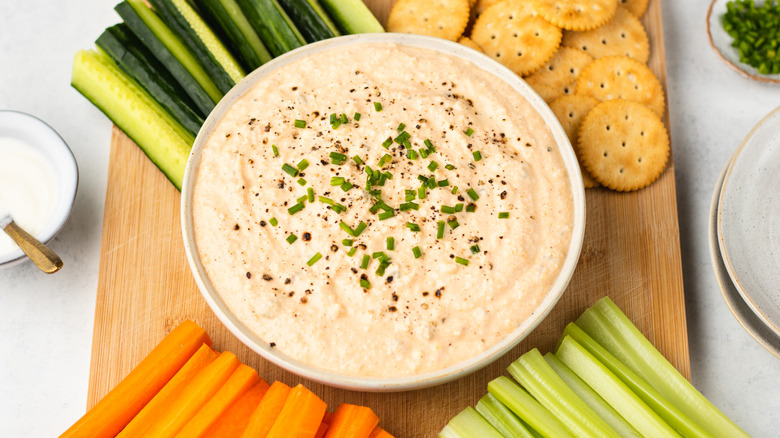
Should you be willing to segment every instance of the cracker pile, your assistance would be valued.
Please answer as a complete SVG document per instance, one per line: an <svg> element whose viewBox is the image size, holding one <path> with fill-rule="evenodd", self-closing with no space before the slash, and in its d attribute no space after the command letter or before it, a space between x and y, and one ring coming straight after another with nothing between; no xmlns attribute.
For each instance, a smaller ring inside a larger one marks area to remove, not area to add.
<svg viewBox="0 0 780 438"><path fill-rule="evenodd" d="M659 81L646 65L650 54L649 40L640 19L650 0L399 0L392 8L388 21L388 31L428 35L455 41L482 52L500 62L522 77L548 103L567 133L579 160L586 189L602 186L619 191L638 190L652 183L664 172L669 154L669 136L661 119L665 110L664 92Z"/></svg>

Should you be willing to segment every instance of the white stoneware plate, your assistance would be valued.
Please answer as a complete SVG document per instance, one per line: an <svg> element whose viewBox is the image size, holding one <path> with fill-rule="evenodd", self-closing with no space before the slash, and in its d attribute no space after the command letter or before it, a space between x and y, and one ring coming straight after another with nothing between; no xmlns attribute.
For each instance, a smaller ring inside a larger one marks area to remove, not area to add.
<svg viewBox="0 0 780 438"><path fill-rule="evenodd" d="M195 141L186 169L182 190L182 223L185 248L192 272L203 296L217 316L236 337L266 359L291 372L328 385L354 390L371 391L399 391L429 387L465 376L489 364L507 352L523 339L547 316L566 288L578 261L584 235L585 217L585 197L578 163L567 137L556 117L542 99L521 79L507 68L483 54L459 44L436 38L407 34L384 33L353 35L331 39L308 45L285 54L260 67L237 84L221 101L206 120ZM245 93L258 81L276 69L315 53L362 43L391 43L432 50L465 60L505 81L530 102L549 127L554 139L559 145L570 181L573 194L574 223L571 241L563 266L550 290L530 317L519 324L518 328L492 347L467 360L444 369L409 377L393 378L373 378L357 377L330 372L300 362L274 349L252 332L231 312L211 283L200 259L194 237L192 211L192 191L203 147L215 126L231 105Z"/></svg>
<svg viewBox="0 0 780 438"><path fill-rule="evenodd" d="M733 283L748 305L768 327L780 337L780 107L759 122L747 136L735 154L727 170L719 200L717 227L720 251L726 268Z"/></svg>
<svg viewBox="0 0 780 438"><path fill-rule="evenodd" d="M774 355L780 358L780 336L770 329L766 325L753 311L746 303L732 282L722 258L718 241L717 226L718 204L724 179L730 164L730 160L721 173L714 190L710 211L709 224L709 249L714 272L722 293L727 305L736 319L749 334L761 345Z"/></svg>

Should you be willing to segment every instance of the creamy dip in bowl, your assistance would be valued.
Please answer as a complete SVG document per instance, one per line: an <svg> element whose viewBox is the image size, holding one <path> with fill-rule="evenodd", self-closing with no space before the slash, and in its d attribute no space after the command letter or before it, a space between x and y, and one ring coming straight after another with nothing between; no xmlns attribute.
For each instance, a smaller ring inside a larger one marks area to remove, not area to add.
<svg viewBox="0 0 780 438"><path fill-rule="evenodd" d="M465 375L491 362L519 342L545 317L566 288L579 256L584 229L584 195L576 159L561 127L545 103L517 76L478 52L444 40L408 35L353 35L309 45L270 62L243 80L219 103L197 137L184 179L182 217L185 246L198 286L214 311L233 333L262 356L293 372L331 385L364 390L401 390L434 385Z"/></svg>

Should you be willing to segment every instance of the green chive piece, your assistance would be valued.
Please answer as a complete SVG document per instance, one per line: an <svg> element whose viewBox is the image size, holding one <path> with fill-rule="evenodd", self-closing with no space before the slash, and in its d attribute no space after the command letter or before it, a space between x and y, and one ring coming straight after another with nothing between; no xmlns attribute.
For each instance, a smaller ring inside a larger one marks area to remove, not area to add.
<svg viewBox="0 0 780 438"><path fill-rule="evenodd" d="M343 177L332 177L330 181L330 185L333 186L340 186L346 182L345 178Z"/></svg>
<svg viewBox="0 0 780 438"><path fill-rule="evenodd" d="M366 279L360 279L360 286L365 289L370 289L371 287L371 286L370 282Z"/></svg>
<svg viewBox="0 0 780 438"><path fill-rule="evenodd" d="M469 188L467 191L468 196L474 201L478 200L479 198L478 194L476 192L473 188Z"/></svg>
<svg viewBox="0 0 780 438"><path fill-rule="evenodd" d="M331 126L334 130L341 126L342 123L340 119L339 118L335 118L335 121L331 123ZM332 116L336 116L334 113Z"/></svg>
<svg viewBox="0 0 780 438"><path fill-rule="evenodd" d="M474 132L474 130L470 127L464 132L466 136L471 137Z"/></svg>
<svg viewBox="0 0 780 438"><path fill-rule="evenodd" d="M294 126L297 128L305 128L306 126L306 122L302 120L296 119L294 122Z"/></svg>
<svg viewBox="0 0 780 438"><path fill-rule="evenodd" d="M363 269L367 269L369 265L370 261L370 256L367 254L365 254L362 259L360 266Z"/></svg>
<svg viewBox="0 0 780 438"><path fill-rule="evenodd" d="M455 166L451 164L447 164L446 166L445 164L445 169L449 170L453 170L457 168Z"/></svg>
<svg viewBox="0 0 780 438"><path fill-rule="evenodd" d="M427 150L422 148L420 148L419 151L420 156L424 159L428 157L429 154Z"/></svg>
<svg viewBox="0 0 780 438"><path fill-rule="evenodd" d="M302 171L306 169L310 164L308 160L304 159L303 159L295 166L301 171Z"/></svg>
<svg viewBox="0 0 780 438"><path fill-rule="evenodd" d="M444 187L449 186L450 183L449 182L447 179L445 179L437 182L437 186L440 187Z"/></svg>
<svg viewBox="0 0 780 438"><path fill-rule="evenodd" d="M353 257L357 250L357 247L352 247L347 254L348 257Z"/></svg>
<svg viewBox="0 0 780 438"><path fill-rule="evenodd" d="M302 203L298 203L293 206L289 208L288 209L288 213L291 215L293 215L303 209L306 206Z"/></svg>
<svg viewBox="0 0 780 438"><path fill-rule="evenodd" d="M354 237L358 237L367 227L367 225L366 223L361 221L354 231Z"/></svg>
<svg viewBox="0 0 780 438"><path fill-rule="evenodd" d="M421 230L420 226L416 224L411 222L407 222L406 225L406 227L410 229L413 232L418 232Z"/></svg>
<svg viewBox="0 0 780 438"><path fill-rule="evenodd" d="M403 143L406 147L405 143L411 138L411 134L410 134L406 131L402 131L394 140L397 144L402 145Z"/></svg>
<svg viewBox="0 0 780 438"><path fill-rule="evenodd" d="M426 139L424 142L425 146L427 147L427 151L430 153L432 153L436 151L431 141L432 140Z"/></svg>
<svg viewBox="0 0 780 438"><path fill-rule="evenodd" d="M438 221L437 226L437 239L442 239L444 236L445 226L445 222L443 221Z"/></svg>
<svg viewBox="0 0 780 438"><path fill-rule="evenodd" d="M455 259L456 263L458 263L462 265L467 266L469 265L469 260L464 258L458 257L456 255Z"/></svg>
<svg viewBox="0 0 780 438"><path fill-rule="evenodd" d="M290 234L286 239L286 240L289 244L293 244L298 238L295 234Z"/></svg>
<svg viewBox="0 0 780 438"><path fill-rule="evenodd" d="M416 197L416 193L414 190L410 190L406 189L405 192L405 200L406 202L413 201Z"/></svg>
<svg viewBox="0 0 780 438"><path fill-rule="evenodd" d="M469 213L473 213L475 212L477 207L476 204L472 203L468 205L467 205L465 209L465 211Z"/></svg>
<svg viewBox="0 0 780 438"><path fill-rule="evenodd" d="M308 267L309 266L313 266L317 261L319 261L322 257L321 253L318 252L312 256L307 262Z"/></svg>
<svg viewBox="0 0 780 438"><path fill-rule="evenodd" d="M331 199L323 196L319 196L318 198L319 202L321 202L332 206L332 205L336 204L334 203L336 202Z"/></svg>
<svg viewBox="0 0 780 438"><path fill-rule="evenodd" d="M453 186L453 189L451 191L452 194L457 194L458 190L458 186Z"/></svg>
<svg viewBox="0 0 780 438"><path fill-rule="evenodd" d="M403 145L407 150L412 149L412 146L410 141L408 140L410 139L406 139L403 141Z"/></svg>
<svg viewBox="0 0 780 438"><path fill-rule="evenodd" d="M308 188L307 191L307 201L311 203L315 201L315 197L313 188Z"/></svg>
<svg viewBox="0 0 780 438"><path fill-rule="evenodd" d="M346 115L347 114L342 113L340 119L340 120L342 124L346 124L348 123L348 119Z"/></svg>
<svg viewBox="0 0 780 438"><path fill-rule="evenodd" d="M380 112L378 111L382 111L382 104L379 102L375 102L373 103L374 105L375 111Z"/></svg>
<svg viewBox="0 0 780 438"><path fill-rule="evenodd" d="M415 259L419 258L422 256L422 252L419 246L415 246L412 250Z"/></svg>
<svg viewBox="0 0 780 438"><path fill-rule="evenodd" d="M418 175L417 178L419 180L424 184L426 184L428 180L428 178L423 175Z"/></svg>
<svg viewBox="0 0 780 438"><path fill-rule="evenodd" d="M375 259L385 259L389 257L382 251L372 252L372 258Z"/></svg>
<svg viewBox="0 0 780 438"><path fill-rule="evenodd" d="M339 224L340 227L349 235L354 237L358 237L355 235L355 231L344 222L342 220Z"/></svg>
<svg viewBox="0 0 780 438"><path fill-rule="evenodd" d="M458 221L453 219L453 220L447 222L447 223L453 230L459 227L460 223L459 225Z"/></svg>
<svg viewBox="0 0 780 438"><path fill-rule="evenodd" d="M369 210L370 213L375 214L380 210L381 206L381 201L372 205Z"/></svg>
<svg viewBox="0 0 780 438"><path fill-rule="evenodd" d="M269 219L269 223L274 227L276 227L278 224L278 220L274 217L273 217Z"/></svg>
<svg viewBox="0 0 780 438"><path fill-rule="evenodd" d="M386 242L387 250L393 251L395 248L395 242L394 237L390 236L392 237L387 237Z"/></svg>
<svg viewBox="0 0 780 438"><path fill-rule="evenodd" d="M309 198L307 197L309 196L305 195L298 198L297 198L296 202L302 204Z"/></svg>
<svg viewBox="0 0 780 438"><path fill-rule="evenodd" d="M470 246L470 250L472 254L476 254L480 252L480 249L478 245L477 244Z"/></svg>
<svg viewBox="0 0 780 438"><path fill-rule="evenodd" d="M346 161L348 157L345 155L340 153L334 152L330 152L329 156L334 164L341 165Z"/></svg>
<svg viewBox="0 0 780 438"><path fill-rule="evenodd" d="M339 186L345 193L354 187L353 184L352 184L348 182L345 182Z"/></svg>
<svg viewBox="0 0 780 438"><path fill-rule="evenodd" d="M379 220L382 221L391 218L395 216L395 212L394 211L390 211L388 212L384 212L378 215Z"/></svg>
<svg viewBox="0 0 780 438"><path fill-rule="evenodd" d="M298 169L286 163L284 163L282 167L282 170L289 175L296 178L299 172Z"/></svg>
<svg viewBox="0 0 780 438"><path fill-rule="evenodd" d="M298 184L302 186L304 186L308 183L307 182L305 179L301 178L300 177L297 181Z"/></svg>
<svg viewBox="0 0 780 438"><path fill-rule="evenodd" d="M361 117L361 113L357 112L356 111L353 117L353 118L355 121L359 121Z"/></svg>
<svg viewBox="0 0 780 438"><path fill-rule="evenodd" d="M384 154L380 159L378 164L380 168L382 168L388 163L391 161L392 161L392 156L388 154ZM382 185L384 184L379 184Z"/></svg>
<svg viewBox="0 0 780 438"><path fill-rule="evenodd" d="M346 211L347 209L344 205L337 203L331 207L337 213L341 213Z"/></svg>
<svg viewBox="0 0 780 438"><path fill-rule="evenodd" d="M390 145L392 145L393 141L391 137L388 137L382 144L382 145L385 149L389 148Z"/></svg>
<svg viewBox="0 0 780 438"><path fill-rule="evenodd" d="M501 219L508 219L509 217L509 212L501 212L498 214L498 218Z"/></svg>
<svg viewBox="0 0 780 438"><path fill-rule="evenodd" d="M459 203L455 205L455 208L456 212L462 212L463 210L464 205L461 203Z"/></svg>
<svg viewBox="0 0 780 438"><path fill-rule="evenodd" d="M479 162L478 161L482 160L482 156L480 151L476 151L472 153L474 160L475 161Z"/></svg>
<svg viewBox="0 0 780 438"><path fill-rule="evenodd" d="M356 155L352 157L353 161L359 166L364 164L364 161L357 155Z"/></svg>
<svg viewBox="0 0 780 438"><path fill-rule="evenodd" d="M405 129L406 125L404 123L400 123L397 128L397 132L401 132Z"/></svg>
<svg viewBox="0 0 780 438"><path fill-rule="evenodd" d="M386 259L382 259L376 271L375 270L376 275L380 276L384 276L386 269L390 264L389 260L385 258Z"/></svg>
<svg viewBox="0 0 780 438"><path fill-rule="evenodd" d="M420 206L419 204L409 201L411 202L402 203L400 206L400 210L402 211L415 210L419 210Z"/></svg>
<svg viewBox="0 0 780 438"><path fill-rule="evenodd" d="M272 150L274 158L279 156L279 152L277 146L272 144Z"/></svg>
<svg viewBox="0 0 780 438"><path fill-rule="evenodd" d="M439 166L437 162L435 161L431 161L427 167L431 172L435 171L438 167Z"/></svg>
<svg viewBox="0 0 780 438"><path fill-rule="evenodd" d="M329 123L332 125L338 122L338 118L337 114L333 113L332 113L329 118Z"/></svg>
<svg viewBox="0 0 780 438"><path fill-rule="evenodd" d="M455 207L444 205L443 204L440 208L440 210L442 213L449 214L455 214L457 211Z"/></svg>
<svg viewBox="0 0 780 438"><path fill-rule="evenodd" d="M427 195L425 186L421 186L423 187L418 188L418 198L421 199L425 199Z"/></svg>
<svg viewBox="0 0 780 438"><path fill-rule="evenodd" d="M346 246L350 247L352 246L354 241L351 239L343 239L342 242L343 245Z"/></svg>
<svg viewBox="0 0 780 438"><path fill-rule="evenodd" d="M418 159L418 155L417 152L411 149L408 149L407 152L407 158L411 160L415 160Z"/></svg>

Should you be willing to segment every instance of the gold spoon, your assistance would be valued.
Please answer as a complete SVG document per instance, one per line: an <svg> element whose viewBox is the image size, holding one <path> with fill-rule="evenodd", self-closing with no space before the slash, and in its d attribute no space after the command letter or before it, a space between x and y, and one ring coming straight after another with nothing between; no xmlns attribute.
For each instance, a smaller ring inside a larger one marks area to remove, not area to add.
<svg viewBox="0 0 780 438"><path fill-rule="evenodd" d="M0 217L0 227L22 250L33 262L37 267L47 274L51 274L56 272L64 265L59 256L50 249L24 230L15 223L10 215Z"/></svg>

